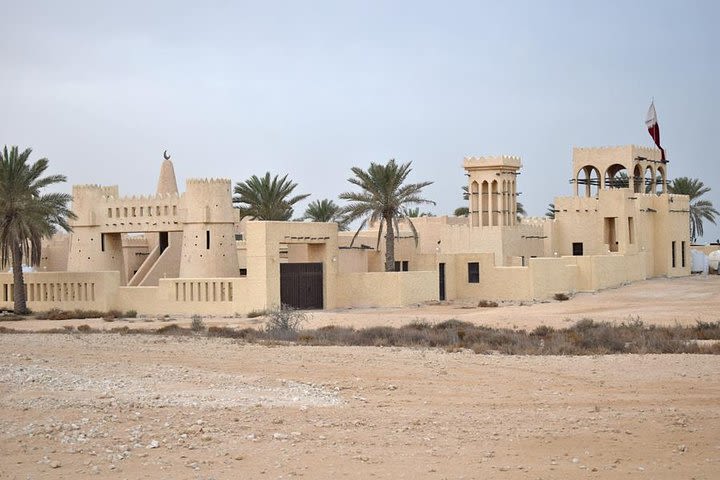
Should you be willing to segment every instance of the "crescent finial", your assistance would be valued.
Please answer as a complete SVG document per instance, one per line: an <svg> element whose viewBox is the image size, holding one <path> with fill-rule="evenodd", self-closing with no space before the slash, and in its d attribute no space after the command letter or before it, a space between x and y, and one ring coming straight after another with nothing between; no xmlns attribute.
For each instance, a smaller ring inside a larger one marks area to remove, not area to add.
<svg viewBox="0 0 720 480"><path fill-rule="evenodd" d="M171 157L170 156L167 152L167 150L165 150L163 154L164 159L166 160L170 160Z"/></svg>

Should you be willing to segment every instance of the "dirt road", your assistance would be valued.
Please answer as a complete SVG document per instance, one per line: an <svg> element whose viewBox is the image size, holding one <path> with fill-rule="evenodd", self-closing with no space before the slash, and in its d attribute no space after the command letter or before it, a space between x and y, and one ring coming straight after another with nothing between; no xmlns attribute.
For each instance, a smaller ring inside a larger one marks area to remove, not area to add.
<svg viewBox="0 0 720 480"><path fill-rule="evenodd" d="M189 338L107 334L0 335L0 478L165 478L169 479L298 478L560 479L565 478L716 478L720 467L720 363L717 356L682 355L573 357L508 357L393 348L271 347L239 344L226 339Z"/></svg>

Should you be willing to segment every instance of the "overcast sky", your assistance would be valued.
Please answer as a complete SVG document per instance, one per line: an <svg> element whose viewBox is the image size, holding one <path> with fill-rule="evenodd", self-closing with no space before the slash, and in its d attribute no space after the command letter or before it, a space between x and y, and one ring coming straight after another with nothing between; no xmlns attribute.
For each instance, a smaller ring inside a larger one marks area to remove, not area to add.
<svg viewBox="0 0 720 480"><path fill-rule="evenodd" d="M461 165L464 155L520 155L525 166L519 179L520 200L531 215L542 215L554 196L570 194L572 146L653 145L643 123L651 98L655 99L663 143L668 153L670 177L696 176L714 188L708 198L720 209L720 157L717 144L720 77L720 2L668 1L544 1L515 2L329 1L248 2L148 1L0 1L2 28L0 39L0 143L33 148L36 157L49 157L52 171L66 174L70 183L118 184L122 194L154 194L164 148L171 152L181 191L188 177L226 177L236 182L266 171L288 174L311 199L332 198L349 189L350 168L393 159L413 162L412 181L434 180L425 193L438 204L427 210L444 215L463 205L460 188L466 182ZM720 228L706 223L705 241L720 238Z"/></svg>

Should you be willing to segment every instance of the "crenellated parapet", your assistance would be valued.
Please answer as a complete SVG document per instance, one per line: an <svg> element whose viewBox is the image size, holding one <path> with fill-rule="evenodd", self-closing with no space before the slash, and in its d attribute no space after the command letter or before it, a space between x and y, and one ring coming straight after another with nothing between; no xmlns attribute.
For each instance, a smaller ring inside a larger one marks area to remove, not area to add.
<svg viewBox="0 0 720 480"><path fill-rule="evenodd" d="M469 156L464 158L463 166L466 170L475 169L501 168L505 166L517 169L521 168L522 166L521 158L517 156L507 155L502 155L498 156Z"/></svg>
<svg viewBox="0 0 720 480"><path fill-rule="evenodd" d="M183 204L186 212L185 223L228 223L233 224L235 220L234 210L232 206L231 180L222 178L218 179L187 179L186 184L186 190L183 196Z"/></svg>

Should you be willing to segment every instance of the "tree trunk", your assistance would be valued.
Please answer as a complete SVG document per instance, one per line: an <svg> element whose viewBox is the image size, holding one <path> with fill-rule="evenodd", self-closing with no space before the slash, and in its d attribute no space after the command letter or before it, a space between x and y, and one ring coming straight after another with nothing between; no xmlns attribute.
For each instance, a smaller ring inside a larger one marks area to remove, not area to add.
<svg viewBox="0 0 720 480"><path fill-rule="evenodd" d="M12 260L13 278L14 284L13 288L14 292L13 296L14 304L14 313L21 315L28 313L26 302L26 295L23 272L22 269L22 252L21 247L18 243L12 246Z"/></svg>
<svg viewBox="0 0 720 480"><path fill-rule="evenodd" d="M385 264L385 271L390 272L395 270L394 242L395 238L395 234L393 226L393 218L385 218L386 232L386 241Z"/></svg>

